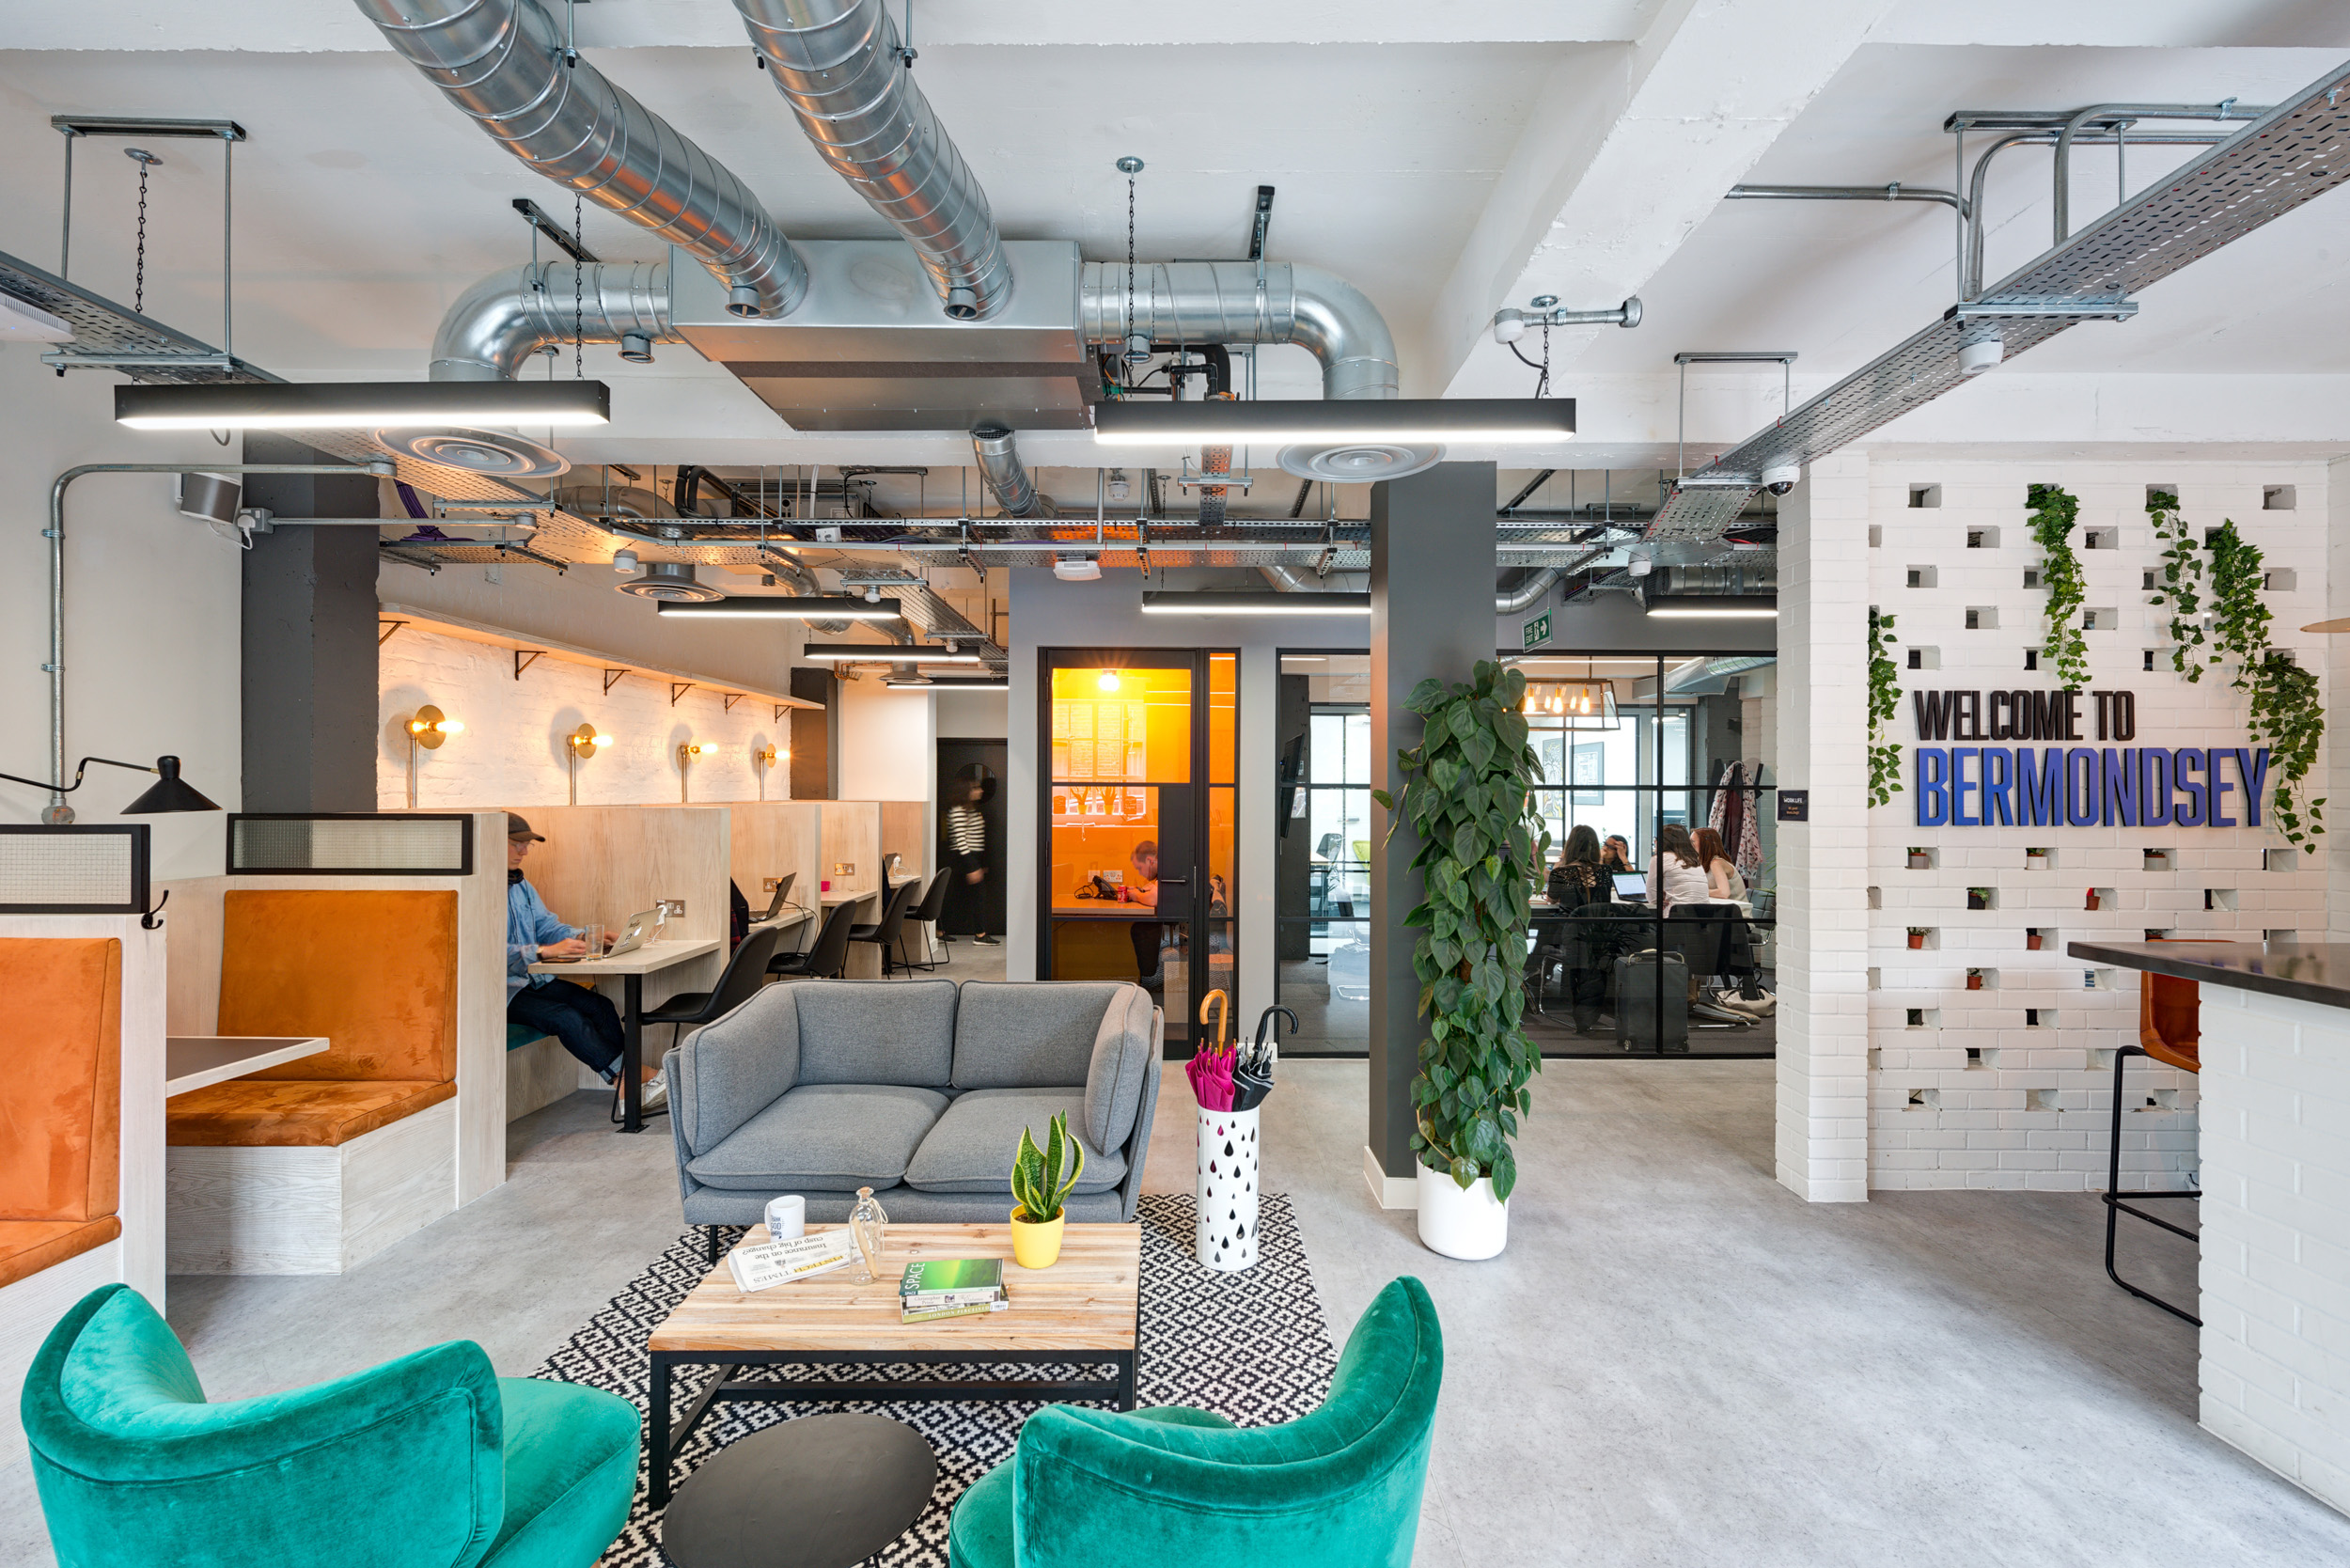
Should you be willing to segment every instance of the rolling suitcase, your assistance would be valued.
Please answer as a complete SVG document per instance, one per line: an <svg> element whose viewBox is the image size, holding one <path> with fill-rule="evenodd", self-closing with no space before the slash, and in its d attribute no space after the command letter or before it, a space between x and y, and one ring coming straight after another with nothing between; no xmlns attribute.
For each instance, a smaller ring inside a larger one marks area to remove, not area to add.
<svg viewBox="0 0 2350 1568"><path fill-rule="evenodd" d="M1616 1041L1626 1050L1688 1050L1689 1019L1687 960L1678 953L1659 953L1653 949L1615 960ZM1660 963L1661 966L1661 1015L1659 1007Z"/></svg>

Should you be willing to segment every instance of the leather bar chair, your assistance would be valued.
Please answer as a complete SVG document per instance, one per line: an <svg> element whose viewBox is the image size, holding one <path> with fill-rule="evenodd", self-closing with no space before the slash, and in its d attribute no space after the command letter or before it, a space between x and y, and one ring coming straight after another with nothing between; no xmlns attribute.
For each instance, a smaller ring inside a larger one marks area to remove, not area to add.
<svg viewBox="0 0 2350 1568"><path fill-rule="evenodd" d="M821 978L840 978L845 967L855 906L854 902L841 902L827 914L815 942L805 951L773 956L766 968L769 975L784 979Z"/></svg>
<svg viewBox="0 0 2350 1568"><path fill-rule="evenodd" d="M882 918L876 924L853 926L850 935L853 942L871 942L879 947L885 978L893 973L893 950L901 940L907 914L923 889L919 881L907 881L889 894Z"/></svg>
<svg viewBox="0 0 2350 1568"><path fill-rule="evenodd" d="M684 1027L697 1027L715 1020L748 999L766 980L766 971L780 933L773 927L750 932L736 948L713 992L682 992L640 1014L643 1024L670 1023L673 1027L671 1049L675 1049ZM620 1121L621 1086L615 1081L612 1119L616 1125ZM645 1114L666 1114L666 1106Z"/></svg>
<svg viewBox="0 0 2350 1568"><path fill-rule="evenodd" d="M2105 1267L2109 1278L2124 1291L2200 1327L2201 1318L2127 1281L2117 1271L2115 1254L2119 1215L2127 1214L2178 1236L2196 1242L2198 1234L2135 1206L2131 1200L2200 1200L2200 1189L2131 1193L2126 1200L2120 1189L2122 1136L2124 1123L2124 1069L2128 1057L2140 1056L2189 1074L2200 1074L2200 989L2195 981L2148 972L2140 976L2139 1045L2119 1047L2115 1055L2107 1189L2102 1197L2107 1212Z"/></svg>

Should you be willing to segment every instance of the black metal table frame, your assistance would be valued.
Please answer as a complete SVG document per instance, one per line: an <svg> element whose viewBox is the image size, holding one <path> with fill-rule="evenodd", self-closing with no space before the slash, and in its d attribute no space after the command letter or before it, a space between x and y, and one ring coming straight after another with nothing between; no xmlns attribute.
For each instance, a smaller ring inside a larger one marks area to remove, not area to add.
<svg viewBox="0 0 2350 1568"><path fill-rule="evenodd" d="M835 1352L704 1350L651 1352L649 1419L650 1504L656 1511L671 1499L670 1468L713 1403L723 1401L854 1403L899 1399L1000 1402L1114 1402L1121 1412L1136 1409L1138 1337L1138 1301L1136 1345L1122 1351L1079 1349L998 1350L977 1348L928 1351L888 1350ZM735 1373L744 1367L773 1365L984 1364L988 1363L1110 1365L1119 1371L1115 1378L1093 1380L735 1381ZM669 1419L671 1370L684 1365L716 1365L720 1372L693 1400L674 1425Z"/></svg>

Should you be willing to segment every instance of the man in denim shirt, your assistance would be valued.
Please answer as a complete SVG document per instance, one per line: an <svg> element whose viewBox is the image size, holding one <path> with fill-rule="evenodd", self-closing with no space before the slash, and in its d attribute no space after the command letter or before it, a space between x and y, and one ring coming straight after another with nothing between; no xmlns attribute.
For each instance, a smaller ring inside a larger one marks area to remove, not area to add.
<svg viewBox="0 0 2350 1568"><path fill-rule="evenodd" d="M529 964L542 958L588 957L581 933L555 918L524 873L522 866L532 842L545 841L521 815L509 812L508 1020L556 1038L570 1053L602 1075L607 1083L616 1081L624 1043L621 1022L612 1003L594 989L568 980L530 973ZM643 1085L642 1105L648 1111L666 1104L666 1083L658 1074Z"/></svg>

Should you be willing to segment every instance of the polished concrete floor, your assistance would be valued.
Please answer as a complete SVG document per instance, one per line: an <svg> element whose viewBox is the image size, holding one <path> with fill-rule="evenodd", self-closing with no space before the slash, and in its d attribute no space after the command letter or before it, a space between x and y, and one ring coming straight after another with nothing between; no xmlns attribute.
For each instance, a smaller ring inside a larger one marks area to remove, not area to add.
<svg viewBox="0 0 2350 1568"><path fill-rule="evenodd" d="M1553 1060L1536 1081L1509 1250L1487 1263L1454 1263L1418 1247L1410 1213L1371 1208L1361 1177L1366 1066L1357 1060L1291 1061L1264 1117L1267 1186L1292 1194L1328 1320L1341 1337L1381 1284L1407 1272L1428 1282L1447 1329L1448 1366L1418 1550L1419 1562L1801 1565L2304 1565L2350 1560L2350 1522L2196 1429L2193 1331L2110 1287L2099 1269L2099 1205L2082 1195L1888 1193L1865 1205L1807 1206L1772 1181L1769 1062ZM503 1372L525 1372L680 1229L666 1128L631 1139L609 1131L599 1101L583 1095L515 1124L507 1185L340 1278L175 1278L169 1309L213 1397L236 1397L338 1375L454 1335L478 1340ZM0 1564L49 1562L25 1468L0 1472ZM1190 1103L1171 1068L1153 1140L1149 1185L1188 1188ZM2185 1259L2134 1241L2132 1258L2168 1289L2191 1288ZM970 975L1000 958L958 947Z"/></svg>

